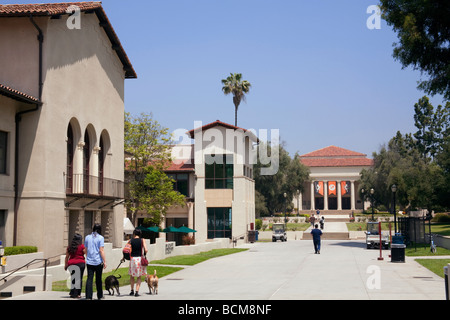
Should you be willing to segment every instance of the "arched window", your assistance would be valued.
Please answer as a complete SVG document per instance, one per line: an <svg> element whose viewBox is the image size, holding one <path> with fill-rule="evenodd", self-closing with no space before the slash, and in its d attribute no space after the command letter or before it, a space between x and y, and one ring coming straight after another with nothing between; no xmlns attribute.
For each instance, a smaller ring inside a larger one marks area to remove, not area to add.
<svg viewBox="0 0 450 320"><path fill-rule="evenodd" d="M84 185L83 189L84 193L89 193L89 186L90 166L90 151L91 153L90 142L89 133L87 129L86 128L84 136L83 157L83 185Z"/></svg>
<svg viewBox="0 0 450 320"><path fill-rule="evenodd" d="M74 153L74 138L72 126L71 124L68 125L67 134L67 159L66 178L67 176L66 183L66 193L72 193L73 189L73 175Z"/></svg>

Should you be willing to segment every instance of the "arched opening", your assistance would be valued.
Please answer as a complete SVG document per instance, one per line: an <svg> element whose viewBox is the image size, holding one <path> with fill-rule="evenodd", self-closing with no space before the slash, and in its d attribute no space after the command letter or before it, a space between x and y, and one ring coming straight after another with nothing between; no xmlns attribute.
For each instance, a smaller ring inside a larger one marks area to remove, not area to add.
<svg viewBox="0 0 450 320"><path fill-rule="evenodd" d="M66 183L66 193L73 193L73 185L74 153L74 136L73 132L72 125L69 123L67 131L67 157L66 178L67 176Z"/></svg>
<svg viewBox="0 0 450 320"><path fill-rule="evenodd" d="M84 193L89 193L89 186L90 166L90 156L91 152L90 143L89 132L86 128L84 136L83 157L83 189Z"/></svg>

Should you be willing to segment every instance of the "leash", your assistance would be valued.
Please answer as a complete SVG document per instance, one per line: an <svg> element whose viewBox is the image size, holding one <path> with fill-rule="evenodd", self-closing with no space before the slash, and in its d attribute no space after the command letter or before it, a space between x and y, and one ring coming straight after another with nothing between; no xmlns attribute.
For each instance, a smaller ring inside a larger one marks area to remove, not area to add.
<svg viewBox="0 0 450 320"><path fill-rule="evenodd" d="M124 261L124 259L121 259L119 264L115 270L114 269L113 274L116 270L117 272L117 270Z"/></svg>

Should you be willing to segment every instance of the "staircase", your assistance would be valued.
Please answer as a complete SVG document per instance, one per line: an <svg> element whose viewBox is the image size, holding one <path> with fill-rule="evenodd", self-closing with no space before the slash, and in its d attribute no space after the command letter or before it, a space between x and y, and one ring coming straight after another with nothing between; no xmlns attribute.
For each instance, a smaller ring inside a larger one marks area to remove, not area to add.
<svg viewBox="0 0 450 320"><path fill-rule="evenodd" d="M324 240L350 240L349 233L347 228L346 223L350 221L350 217L352 210L325 210L320 212L320 216L324 216L324 228L322 231L323 233L321 239ZM310 233L313 227L312 226L303 233L302 240L312 240L312 236Z"/></svg>

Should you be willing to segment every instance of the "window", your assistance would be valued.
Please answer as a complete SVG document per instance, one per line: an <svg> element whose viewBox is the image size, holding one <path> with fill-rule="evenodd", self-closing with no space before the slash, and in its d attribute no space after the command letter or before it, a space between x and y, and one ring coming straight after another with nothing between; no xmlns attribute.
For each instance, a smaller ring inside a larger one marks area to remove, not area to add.
<svg viewBox="0 0 450 320"><path fill-rule="evenodd" d="M6 174L7 172L7 145L8 133L6 132L0 131L0 174Z"/></svg>
<svg viewBox="0 0 450 320"><path fill-rule="evenodd" d="M233 155L215 155L208 156L207 154L205 164L205 189L233 189ZM211 158L215 160L212 164Z"/></svg>
<svg viewBox="0 0 450 320"><path fill-rule="evenodd" d="M219 208L207 208L208 234L208 239L219 238L231 238L232 234L232 208L223 208L217 207Z"/></svg>
<svg viewBox="0 0 450 320"><path fill-rule="evenodd" d="M181 194L187 197L189 197L188 178L188 174L167 174L168 177L174 180L175 180L174 185L174 190L178 191Z"/></svg>

